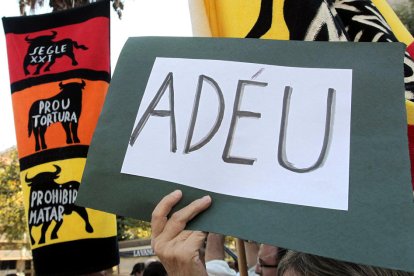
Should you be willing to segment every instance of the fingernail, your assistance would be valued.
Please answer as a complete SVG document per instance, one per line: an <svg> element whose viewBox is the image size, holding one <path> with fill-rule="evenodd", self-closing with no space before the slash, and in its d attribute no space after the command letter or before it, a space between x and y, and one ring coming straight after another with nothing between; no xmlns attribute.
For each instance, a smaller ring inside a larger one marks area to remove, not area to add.
<svg viewBox="0 0 414 276"><path fill-rule="evenodd" d="M182 195L182 191L180 190L176 190L171 193L171 195L175 196L173 197L178 197Z"/></svg>
<svg viewBox="0 0 414 276"><path fill-rule="evenodd" d="M207 195L201 198L201 199L206 202L211 202L212 199L211 198L209 195Z"/></svg>

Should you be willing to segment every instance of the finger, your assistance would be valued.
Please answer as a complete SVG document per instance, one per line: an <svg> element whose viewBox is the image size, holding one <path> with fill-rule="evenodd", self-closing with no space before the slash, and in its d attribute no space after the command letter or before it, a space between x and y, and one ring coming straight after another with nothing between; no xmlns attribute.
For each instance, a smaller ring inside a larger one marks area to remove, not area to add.
<svg viewBox="0 0 414 276"><path fill-rule="evenodd" d="M196 231L184 230L175 238L176 244L180 246L179 250L181 254L189 257L187 261L188 261L192 260L192 262L197 261L197 258L200 258L200 249L203 248L204 243L208 233L200 231Z"/></svg>
<svg viewBox="0 0 414 276"><path fill-rule="evenodd" d="M186 241L186 245L189 244L194 245L194 247L197 251L201 248L202 248L207 237L208 232L198 231L191 231L190 235L188 236Z"/></svg>
<svg viewBox="0 0 414 276"><path fill-rule="evenodd" d="M164 230L162 234L163 235L162 239L170 240L177 236L185 227L187 223L197 215L206 209L211 205L211 196L205 196L192 202L185 207L174 213L165 225Z"/></svg>
<svg viewBox="0 0 414 276"><path fill-rule="evenodd" d="M206 266L204 265L205 259L204 260L205 257L203 251L200 251L201 248L203 248L204 243L207 237L207 233L206 232L198 231L192 231L185 242L183 251L184 250L191 250L191 252L188 252L189 256L193 256L191 258L192 265L199 266L200 268ZM201 273L197 274L201 276Z"/></svg>
<svg viewBox="0 0 414 276"><path fill-rule="evenodd" d="M164 227L167 222L167 217L174 205L177 204L182 197L182 193L179 189L165 196L157 205L154 210L152 214L151 223L152 233L152 237L155 238L164 230Z"/></svg>

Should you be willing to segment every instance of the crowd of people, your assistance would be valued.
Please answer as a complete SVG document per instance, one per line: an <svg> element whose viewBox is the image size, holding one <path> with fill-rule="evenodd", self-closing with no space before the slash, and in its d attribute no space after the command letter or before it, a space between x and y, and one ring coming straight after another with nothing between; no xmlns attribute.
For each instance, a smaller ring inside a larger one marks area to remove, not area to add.
<svg viewBox="0 0 414 276"><path fill-rule="evenodd" d="M178 190L165 196L154 209L151 220L152 234L151 244L154 250L169 276L229 276L238 274L224 260L224 236L200 231L185 230L187 223L210 206L213 200L208 195L198 199L181 209L171 214L172 208L182 199L182 192ZM262 244L259 248L253 243L247 243L246 256L249 276L255 275L304 276L401 276L414 275L413 273L370 266L336 260L300 252L288 250L274 246Z"/></svg>
<svg viewBox="0 0 414 276"><path fill-rule="evenodd" d="M149 260L151 261L145 263L143 262L136 263L133 268L130 274L132 276L168 276L167 272L161 262L154 260Z"/></svg>

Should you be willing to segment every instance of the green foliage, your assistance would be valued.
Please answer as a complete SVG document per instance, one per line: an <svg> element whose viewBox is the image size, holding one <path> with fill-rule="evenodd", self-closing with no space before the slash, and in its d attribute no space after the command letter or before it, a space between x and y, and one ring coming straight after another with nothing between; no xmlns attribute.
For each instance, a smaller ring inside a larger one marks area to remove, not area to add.
<svg viewBox="0 0 414 276"><path fill-rule="evenodd" d="M138 239L150 238L151 234L151 228L150 223L144 221L136 220L136 219L119 216L117 218L117 230L118 240L121 241L123 240Z"/></svg>
<svg viewBox="0 0 414 276"><path fill-rule="evenodd" d="M17 154L17 150L13 148L0 156L0 229L0 233L5 235L6 239L11 240L22 240L27 228L23 200L23 192L21 187L19 174L20 172Z"/></svg>
<svg viewBox="0 0 414 276"><path fill-rule="evenodd" d="M413 12L414 4L414 0L410 0L407 2L401 3L396 6L395 11L398 16L407 29L411 34L414 34L414 10Z"/></svg>

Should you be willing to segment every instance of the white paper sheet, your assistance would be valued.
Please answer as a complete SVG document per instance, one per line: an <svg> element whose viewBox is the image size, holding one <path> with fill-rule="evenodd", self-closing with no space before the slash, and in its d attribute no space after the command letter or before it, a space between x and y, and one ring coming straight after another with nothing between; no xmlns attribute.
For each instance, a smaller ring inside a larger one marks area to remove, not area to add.
<svg viewBox="0 0 414 276"><path fill-rule="evenodd" d="M121 172L129 174L164 180L219 193L241 197L292 204L343 210L348 210L350 135L351 102L352 92L352 69L299 68L216 60L156 58L138 113L133 132L134 139L128 147ZM220 126L210 141L197 150L184 153L199 81L202 86L191 146L204 139L216 123L220 108L224 111ZM222 157L231 127L232 117L235 122L232 142L228 153L229 157L239 157L243 160L254 160L252 164L244 164L231 161L225 162ZM281 145L279 145L284 98L290 89L291 93L290 101L285 102L286 115L285 158L280 158ZM137 136L137 126L158 91L162 96L141 125L141 130ZM234 107L237 88L239 83L243 84L239 104ZM317 161L326 136L326 152L321 160ZM172 110L175 118L176 136L171 133ZM221 89L224 103L220 107L217 86ZM331 109L327 110L328 90L332 94ZM172 135L176 140L176 152L172 151ZM174 109L170 102L171 87L173 87ZM164 117L155 116L162 111L167 112ZM327 114L331 115L331 124L327 124ZM161 88L164 81L168 86Z"/></svg>

